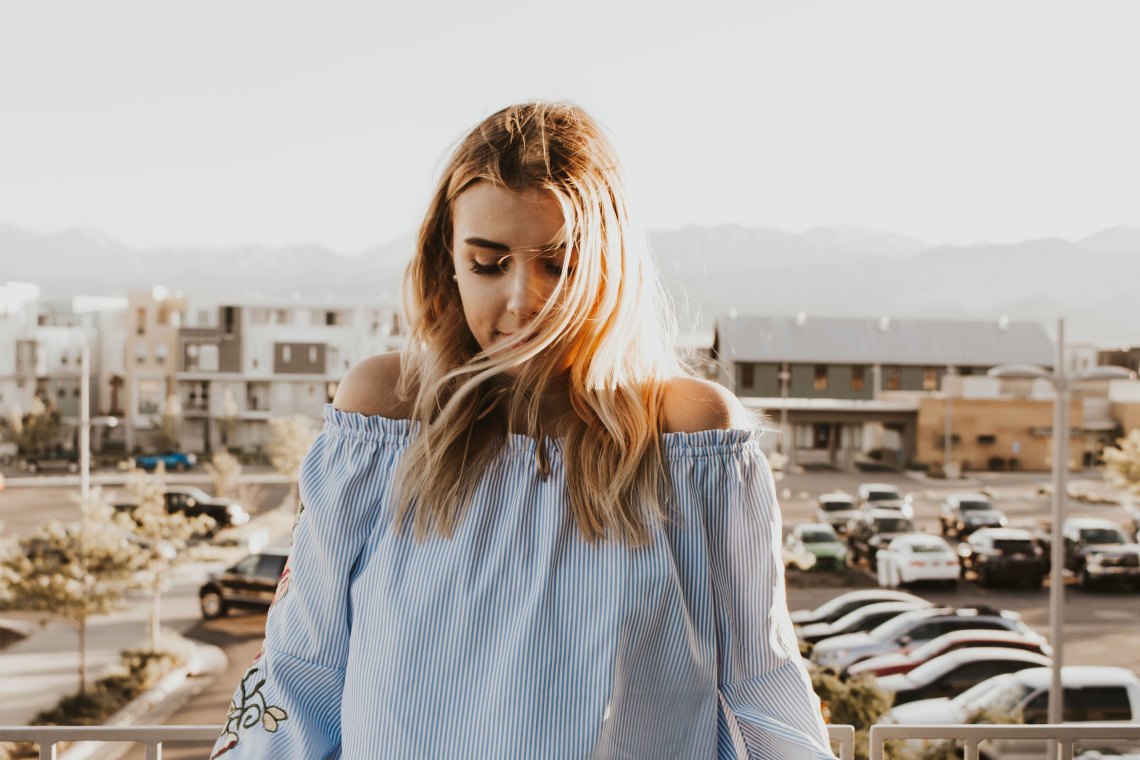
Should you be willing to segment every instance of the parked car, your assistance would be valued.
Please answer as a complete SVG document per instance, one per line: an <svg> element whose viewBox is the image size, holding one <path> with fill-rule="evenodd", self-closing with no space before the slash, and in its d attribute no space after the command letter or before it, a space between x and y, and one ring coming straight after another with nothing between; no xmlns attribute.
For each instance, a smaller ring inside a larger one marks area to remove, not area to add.
<svg viewBox="0 0 1140 760"><path fill-rule="evenodd" d="M874 603L857 608L835 621L830 623L824 622L803 626L795 630L796 637L802 641L813 644L834 636L870 630L900 614L918 609L933 607L932 603L923 601L918 603L891 601Z"/></svg>
<svg viewBox="0 0 1140 760"><path fill-rule="evenodd" d="M199 590L200 609L203 617L210 619L224 616L232 608L268 609L275 596L279 581L284 571L288 555L288 549L268 549L247 556L220 574L212 575Z"/></svg>
<svg viewBox="0 0 1140 760"><path fill-rule="evenodd" d="M1007 517L1002 511L996 508L984 494L974 493L956 493L948 496L941 506L939 512L939 518L942 536L964 538L977 529L988 527L1004 527L1007 523Z"/></svg>
<svg viewBox="0 0 1140 760"><path fill-rule="evenodd" d="M958 555L942 538L921 533L912 533L894 538L885 546L880 546L876 556L876 566L879 585L886 588L893 588L919 582L936 582L952 587L957 585L960 567Z"/></svg>
<svg viewBox="0 0 1140 760"><path fill-rule="evenodd" d="M994 676L1018 671L1033 667L1049 667L1053 664L1051 658L1038 653L994 647L974 647L954 651L937 656L907 673L884 676L878 679L879 688L894 694L893 705L899 705L920 700L944 697L954 697L983 681Z"/></svg>
<svg viewBox="0 0 1140 760"><path fill-rule="evenodd" d="M80 467L79 457L76 452L58 451L41 457L29 456L24 459L24 466L28 473L35 474L45 472L65 472L71 474L79 473Z"/></svg>
<svg viewBox="0 0 1140 760"><path fill-rule="evenodd" d="M1047 722L1047 707L1051 681L1051 667L1027 669L987 679L956 697L921 700L895 707L882 717L880 722L907 725L940 725L964 723L970 715L982 711L1003 715L1020 715L1025 724L1043 724ZM1111 722L1140 723L1140 678L1129 670L1118 667L1088 666L1067 666L1062 668L1063 708L1062 721L1067 722ZM986 760L1006 760L1047 757L1045 740L991 740L980 746L980 757Z"/></svg>
<svg viewBox="0 0 1140 760"><path fill-rule="evenodd" d="M1069 518L1062 526L1065 567L1076 575L1081 588L1086 589L1096 585L1112 583L1125 583L1140 591L1140 545L1128 541L1122 529L1113 522L1101 519L1081 518Z"/></svg>
<svg viewBox="0 0 1140 760"><path fill-rule="evenodd" d="M1031 587L1040 587L1046 576L1046 564L1042 549L1035 543L1033 534L1026 530L1006 528L982 528L972 533L967 540L958 546L961 578L965 578L972 572L981 586L990 586L999 583L1023 583Z"/></svg>
<svg viewBox="0 0 1140 760"><path fill-rule="evenodd" d="M911 520L892 510L873 509L863 513L849 524L847 535L848 557L851 564L856 564L865 557L873 569L876 567L876 555L880 547L885 545L898 536L917 532L917 528Z"/></svg>
<svg viewBox="0 0 1140 760"><path fill-rule="evenodd" d="M844 593L831 599L813 610L797 610L790 613L791 622L796 626L802 626L820 622L834 622L854 609L877 602L898 601L927 604L926 600L907 592L879 589L866 589Z"/></svg>
<svg viewBox="0 0 1140 760"><path fill-rule="evenodd" d="M854 499L848 494L838 492L820 495L817 500L816 521L829 524L837 533L842 534L846 533L848 521L856 516L858 511Z"/></svg>
<svg viewBox="0 0 1140 760"><path fill-rule="evenodd" d="M931 640L952 630L971 629L993 629L1013 631L1029 637L1043 638L1023 623L1016 612L998 610L984 606L964 608L940 607L917 610L899 615L868 632L841 635L820 641L813 649L811 659L819 665L841 672L854 663L875 656L897 652L906 653Z"/></svg>
<svg viewBox="0 0 1140 760"><path fill-rule="evenodd" d="M214 523L204 534L211 537L222 529L241 526L249 522L250 516L243 506L235 500L214 498L197 488L189 486L168 486L164 494L167 513L183 512L189 517L195 517L199 515L207 515L213 519ZM136 505L128 502L115 503L115 508L124 511L132 511Z"/></svg>
<svg viewBox="0 0 1140 760"><path fill-rule="evenodd" d="M846 546L831 527L824 523L806 523L795 526L788 535L782 548L782 554L785 567L793 567L802 571L815 570L846 570Z"/></svg>
<svg viewBox="0 0 1140 760"><path fill-rule="evenodd" d="M165 470L182 472L193 468L197 462L196 455L192 453L173 451L135 456L134 461L139 467L149 472L154 471L160 462L164 465Z"/></svg>
<svg viewBox="0 0 1140 760"><path fill-rule="evenodd" d="M908 652L883 655L858 662L847 669L848 675L868 674L880 677L907 672L940 655L961 649L976 647L999 647L1034 652L1051 657L1052 647L1038 637L1029 638L1017 633L1004 630L962 629L944 634Z"/></svg>
<svg viewBox="0 0 1140 760"><path fill-rule="evenodd" d="M881 483L862 483L858 489L858 496L860 503L860 507L863 511L878 508L894 509L901 512L909 519L914 519L912 499L909 495L904 496L897 488L889 484Z"/></svg>

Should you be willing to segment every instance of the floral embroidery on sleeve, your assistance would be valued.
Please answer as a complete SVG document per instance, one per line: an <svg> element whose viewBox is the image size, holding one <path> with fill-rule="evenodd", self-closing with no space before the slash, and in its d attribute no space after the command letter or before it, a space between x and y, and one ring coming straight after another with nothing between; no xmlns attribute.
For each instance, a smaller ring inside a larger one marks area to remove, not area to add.
<svg viewBox="0 0 1140 760"><path fill-rule="evenodd" d="M277 730L281 722L287 719L287 714L281 707L268 705L261 691L266 679L260 676L260 669L257 665L263 653L260 649L242 678L238 691L230 705L227 715L227 722L211 756L210 760L220 757L236 746L240 739L240 731L255 727L260 723L263 729L271 733Z"/></svg>

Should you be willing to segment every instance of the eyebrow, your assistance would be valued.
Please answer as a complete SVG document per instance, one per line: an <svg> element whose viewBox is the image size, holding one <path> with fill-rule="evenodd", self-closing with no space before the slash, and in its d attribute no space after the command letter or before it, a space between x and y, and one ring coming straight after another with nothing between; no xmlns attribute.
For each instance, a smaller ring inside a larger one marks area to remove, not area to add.
<svg viewBox="0 0 1140 760"><path fill-rule="evenodd" d="M509 252L510 248L505 244L498 242L492 241L479 237L469 237L464 240L465 244L497 251Z"/></svg>

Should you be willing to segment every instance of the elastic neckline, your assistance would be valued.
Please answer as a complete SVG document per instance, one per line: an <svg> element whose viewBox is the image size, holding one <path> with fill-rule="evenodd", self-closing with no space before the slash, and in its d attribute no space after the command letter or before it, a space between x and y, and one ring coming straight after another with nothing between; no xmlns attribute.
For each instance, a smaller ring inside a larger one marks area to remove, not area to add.
<svg viewBox="0 0 1140 760"><path fill-rule="evenodd" d="M395 418L344 411L327 404L323 407L326 430L340 436L401 446L407 446L419 432L420 422L406 418ZM759 447L758 439L763 430L734 428L686 432L671 432L662 434L662 445L668 458L684 458L742 451ZM503 448L504 454L534 456L537 446L536 438L520 433L508 433ZM550 455L562 458L564 439L547 437L544 442Z"/></svg>

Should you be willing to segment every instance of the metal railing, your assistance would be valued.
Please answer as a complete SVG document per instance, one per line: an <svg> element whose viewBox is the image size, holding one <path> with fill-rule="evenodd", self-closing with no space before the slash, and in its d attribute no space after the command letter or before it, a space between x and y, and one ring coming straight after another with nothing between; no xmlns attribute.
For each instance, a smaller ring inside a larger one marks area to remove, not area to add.
<svg viewBox="0 0 1140 760"><path fill-rule="evenodd" d="M0 727L0 741L34 743L38 746L40 760L57 760L57 744L64 742L133 742L144 746L146 760L161 760L163 742L188 741L213 743L221 733L221 726L121 726L117 727L53 726Z"/></svg>
<svg viewBox="0 0 1140 760"><path fill-rule="evenodd" d="M1115 723L1093 724L1069 724L1022 725L875 725L871 727L869 737L869 760L885 760L885 743L890 740L959 740L964 742L964 760L979 760L979 743L986 740L1002 739L1023 741L1028 740L1046 740L1060 742L1060 760L1073 760L1073 742L1085 740L1109 740L1140 741L1140 725Z"/></svg>
<svg viewBox="0 0 1140 760"><path fill-rule="evenodd" d="M86 727L33 726L29 727L0 727L0 741L32 742L38 746L40 760L57 760L57 745L62 742L132 742L144 745L147 760L162 760L162 743L177 741L214 742L220 733L221 726L156 726ZM827 727L829 738L839 745L839 760L853 760L855 731L851 725L832 725Z"/></svg>

